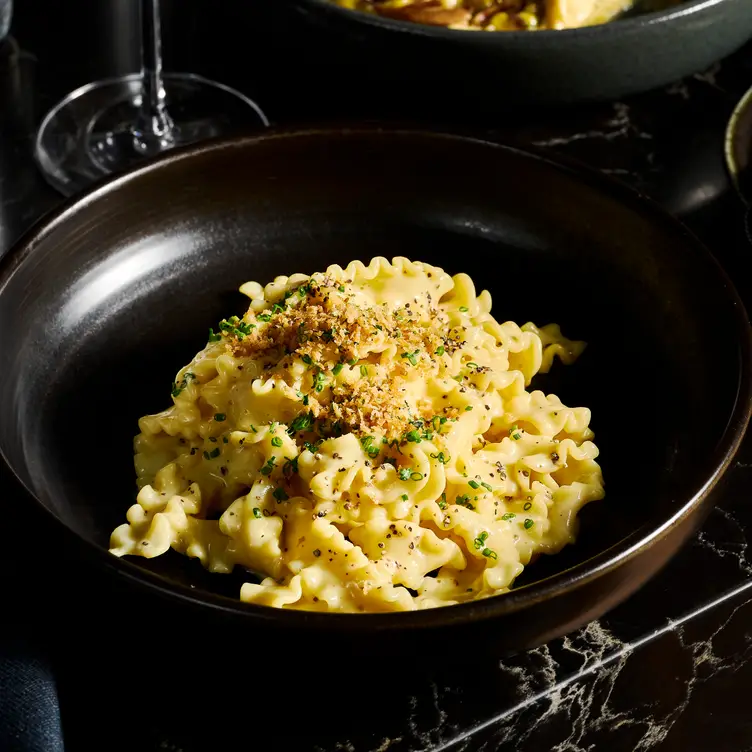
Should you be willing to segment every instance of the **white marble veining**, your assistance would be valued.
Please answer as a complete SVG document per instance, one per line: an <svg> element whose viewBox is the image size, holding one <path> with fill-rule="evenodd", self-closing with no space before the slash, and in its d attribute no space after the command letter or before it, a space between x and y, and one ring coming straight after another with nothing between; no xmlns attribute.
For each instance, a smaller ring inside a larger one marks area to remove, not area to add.
<svg viewBox="0 0 752 752"><path fill-rule="evenodd" d="M590 140L600 140L609 142L628 137L632 138L651 139L652 135L636 129L630 114L630 105L622 102L616 102L611 105L613 112L611 116L605 119L599 128L536 140L532 142L534 146L542 148L553 148L570 145L576 142Z"/></svg>

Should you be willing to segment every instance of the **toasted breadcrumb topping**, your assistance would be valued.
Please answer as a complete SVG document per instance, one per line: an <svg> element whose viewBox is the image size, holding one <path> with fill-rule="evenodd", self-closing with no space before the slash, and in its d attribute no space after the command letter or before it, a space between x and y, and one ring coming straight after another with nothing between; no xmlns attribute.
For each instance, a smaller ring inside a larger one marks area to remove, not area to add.
<svg viewBox="0 0 752 752"><path fill-rule="evenodd" d="M424 374L427 378L434 359L453 352L463 344L462 327L450 328L448 317L438 308L429 291L397 306L373 304L361 291L351 287L351 280L338 281L329 276L315 275L304 284L288 292L269 308L261 312L249 311L235 329L238 336L225 338L225 347L237 357L250 357L263 361L269 378L291 379L290 361L300 360L310 372L314 388L306 395L305 406L317 420L339 422L341 430L362 434L375 433L388 439L400 437L418 420L432 420L435 410L429 403L410 405L406 399L406 377ZM456 408L446 407L443 413L446 418L456 417Z"/></svg>

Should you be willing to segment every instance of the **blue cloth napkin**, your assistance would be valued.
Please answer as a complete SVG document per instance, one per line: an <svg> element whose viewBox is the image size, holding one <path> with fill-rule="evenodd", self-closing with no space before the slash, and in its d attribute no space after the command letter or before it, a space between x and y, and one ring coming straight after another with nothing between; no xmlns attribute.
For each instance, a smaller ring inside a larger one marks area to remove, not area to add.
<svg viewBox="0 0 752 752"><path fill-rule="evenodd" d="M0 751L5 752L63 752L64 746L57 692L50 665L42 654L20 634L12 632L0 638Z"/></svg>

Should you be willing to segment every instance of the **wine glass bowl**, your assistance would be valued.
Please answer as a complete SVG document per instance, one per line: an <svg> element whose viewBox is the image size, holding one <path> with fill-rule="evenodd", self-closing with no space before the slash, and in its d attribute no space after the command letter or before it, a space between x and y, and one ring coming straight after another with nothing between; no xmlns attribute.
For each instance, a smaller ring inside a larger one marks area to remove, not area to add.
<svg viewBox="0 0 752 752"><path fill-rule="evenodd" d="M142 72L87 84L69 94L46 115L37 133L35 144L35 159L47 181L65 196L77 193L103 177L127 169L145 158L155 156L169 149L215 137L226 136L248 128L269 126L269 121L256 103L240 92L223 84L192 73L162 73L162 66L159 0L141 0L142 54Z"/></svg>
<svg viewBox="0 0 752 752"><path fill-rule="evenodd" d="M49 183L66 196L77 193L95 181L112 173L129 167L138 161L174 147L228 134L248 126L269 125L266 116L253 101L229 87L194 74L184 73L170 73L163 76L166 107L170 120L165 129L138 127L143 105L141 73L109 79L86 85L72 92L46 115L37 133L35 151L37 162Z"/></svg>

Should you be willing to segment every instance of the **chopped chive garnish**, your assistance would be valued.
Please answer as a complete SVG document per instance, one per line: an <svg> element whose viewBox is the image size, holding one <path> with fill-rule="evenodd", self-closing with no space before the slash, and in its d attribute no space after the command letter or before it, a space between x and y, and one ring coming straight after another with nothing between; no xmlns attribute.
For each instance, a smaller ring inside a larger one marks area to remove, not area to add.
<svg viewBox="0 0 752 752"><path fill-rule="evenodd" d="M260 470L261 474L266 476L270 475L273 470L275 466L276 460L276 456L271 456L265 464Z"/></svg>
<svg viewBox="0 0 752 752"><path fill-rule="evenodd" d="M480 533L478 537L474 539L474 545L475 549L479 550L484 547L484 546L489 534L485 531Z"/></svg>
<svg viewBox="0 0 752 752"><path fill-rule="evenodd" d="M179 383L173 381L171 392L172 396L176 397L185 390L190 380L195 380L196 376L191 372L186 372L183 377Z"/></svg>
<svg viewBox="0 0 752 752"><path fill-rule="evenodd" d="M250 334L251 330L257 325L241 321L237 316L232 316L228 319L224 319L220 321L218 326L221 331L235 336L240 340L244 339L247 334ZM209 341L218 341L222 336L214 333L211 328Z"/></svg>
<svg viewBox="0 0 752 752"><path fill-rule="evenodd" d="M226 420L226 414L224 413L216 413L214 416L214 420L218 422L222 422Z"/></svg>
<svg viewBox="0 0 752 752"><path fill-rule="evenodd" d="M410 430L405 436L406 440L410 442L419 443L421 442L420 434L415 430Z"/></svg>
<svg viewBox="0 0 752 752"><path fill-rule="evenodd" d="M473 406L468 405L464 408L465 410L466 411L471 411L473 410Z"/></svg>
<svg viewBox="0 0 752 752"><path fill-rule="evenodd" d="M405 352L401 353L401 357L407 359L411 365L416 366L418 362L419 350L415 350L415 351L411 353Z"/></svg>
<svg viewBox="0 0 752 752"><path fill-rule="evenodd" d="M523 510L526 511L530 510L532 507L532 503L530 502L526 502L523 507Z"/></svg>
<svg viewBox="0 0 752 752"><path fill-rule="evenodd" d="M506 512L501 518L502 520L507 521L508 521L516 517L516 513Z"/></svg>
<svg viewBox="0 0 752 752"><path fill-rule="evenodd" d="M286 459L283 468L283 473L285 477L289 477L294 473L298 473L298 458L296 457L291 459Z"/></svg>
<svg viewBox="0 0 752 752"><path fill-rule="evenodd" d="M400 498L403 501L408 501L409 498L407 494L402 494Z"/></svg>
<svg viewBox="0 0 752 752"><path fill-rule="evenodd" d="M332 371L334 376L336 376L341 372L343 368L343 364L341 363L337 363L334 367Z"/></svg>
<svg viewBox="0 0 752 752"><path fill-rule="evenodd" d="M209 332L208 341L211 342L215 342L220 341L222 337L221 333L215 333L213 329L214 328L209 328Z"/></svg>
<svg viewBox="0 0 752 752"><path fill-rule="evenodd" d="M340 293L344 293L345 292L345 288L344 285L340 285L338 288L338 290Z"/></svg>
<svg viewBox="0 0 752 752"><path fill-rule="evenodd" d="M326 342L330 342L333 340L334 336L336 330L332 328L323 332L322 337Z"/></svg>
<svg viewBox="0 0 752 752"><path fill-rule="evenodd" d="M467 306L461 306L460 308L459 306L459 311L464 313L469 311L467 310L469 310Z"/></svg>
<svg viewBox="0 0 752 752"><path fill-rule="evenodd" d="M366 365L361 365L360 368L360 372L361 376L366 377L368 377L368 369Z"/></svg>
<svg viewBox="0 0 752 752"><path fill-rule="evenodd" d="M527 518L524 522L524 527L525 529L529 529L533 527L534 523L533 519Z"/></svg>
<svg viewBox="0 0 752 752"><path fill-rule="evenodd" d="M279 487L273 491L273 496L278 502L285 501L289 499L288 495L283 488Z"/></svg>
<svg viewBox="0 0 752 752"><path fill-rule="evenodd" d="M423 479L425 475L417 471L415 471L410 474L410 480L414 481L418 481Z"/></svg>
<svg viewBox="0 0 752 752"><path fill-rule="evenodd" d="M461 495L456 497L455 504L462 506L464 506L472 511L474 509L474 505L470 501L469 495Z"/></svg>
<svg viewBox="0 0 752 752"><path fill-rule="evenodd" d="M326 382L323 372L320 371L315 375L313 384L315 392L320 393L324 389Z"/></svg>
<svg viewBox="0 0 752 752"><path fill-rule="evenodd" d="M271 441L271 445L275 447L281 447L283 443L282 439L280 437L274 436Z"/></svg>
<svg viewBox="0 0 752 752"><path fill-rule="evenodd" d="M436 355L441 356L443 355L445 351L445 347L442 345L437 348L435 352Z"/></svg>
<svg viewBox="0 0 752 752"><path fill-rule="evenodd" d="M311 365L313 361L312 360L311 356L307 354L304 354L301 359L306 365Z"/></svg>
<svg viewBox="0 0 752 752"><path fill-rule="evenodd" d="M349 361L348 360L348 365L353 366L357 364L358 360L357 358L354 358Z"/></svg>
<svg viewBox="0 0 752 752"><path fill-rule="evenodd" d="M474 480L470 480L468 483L469 486L474 489L478 489L480 486L480 484Z"/></svg>
<svg viewBox="0 0 752 752"><path fill-rule="evenodd" d="M207 459L213 459L217 458L220 454L221 449L217 447L211 451L204 451L203 456Z"/></svg>
<svg viewBox="0 0 752 752"><path fill-rule="evenodd" d="M364 448L367 454L371 459L375 459L380 453L379 447L375 445L370 445Z"/></svg>
<svg viewBox="0 0 752 752"><path fill-rule="evenodd" d="M488 548L486 548L482 551L482 555L487 558L496 559L498 558L496 552Z"/></svg>
<svg viewBox="0 0 752 752"><path fill-rule="evenodd" d="M398 472L398 476L401 481L405 481L410 479L411 471L407 468L401 468Z"/></svg>
<svg viewBox="0 0 752 752"><path fill-rule="evenodd" d="M257 319L263 322L268 322L272 319L270 314L259 314L258 316L257 314Z"/></svg>
<svg viewBox="0 0 752 752"><path fill-rule="evenodd" d="M254 507L252 511L253 515L254 518L258 519L262 517L262 515L261 511L258 507Z"/></svg>
<svg viewBox="0 0 752 752"><path fill-rule="evenodd" d="M437 453L433 453L429 456L433 459L437 459L441 464L446 464L450 461L450 457L441 451Z"/></svg>
<svg viewBox="0 0 752 752"><path fill-rule="evenodd" d="M310 413L298 415L292 422L288 430L288 433L292 433L307 430L313 423L313 417Z"/></svg>

